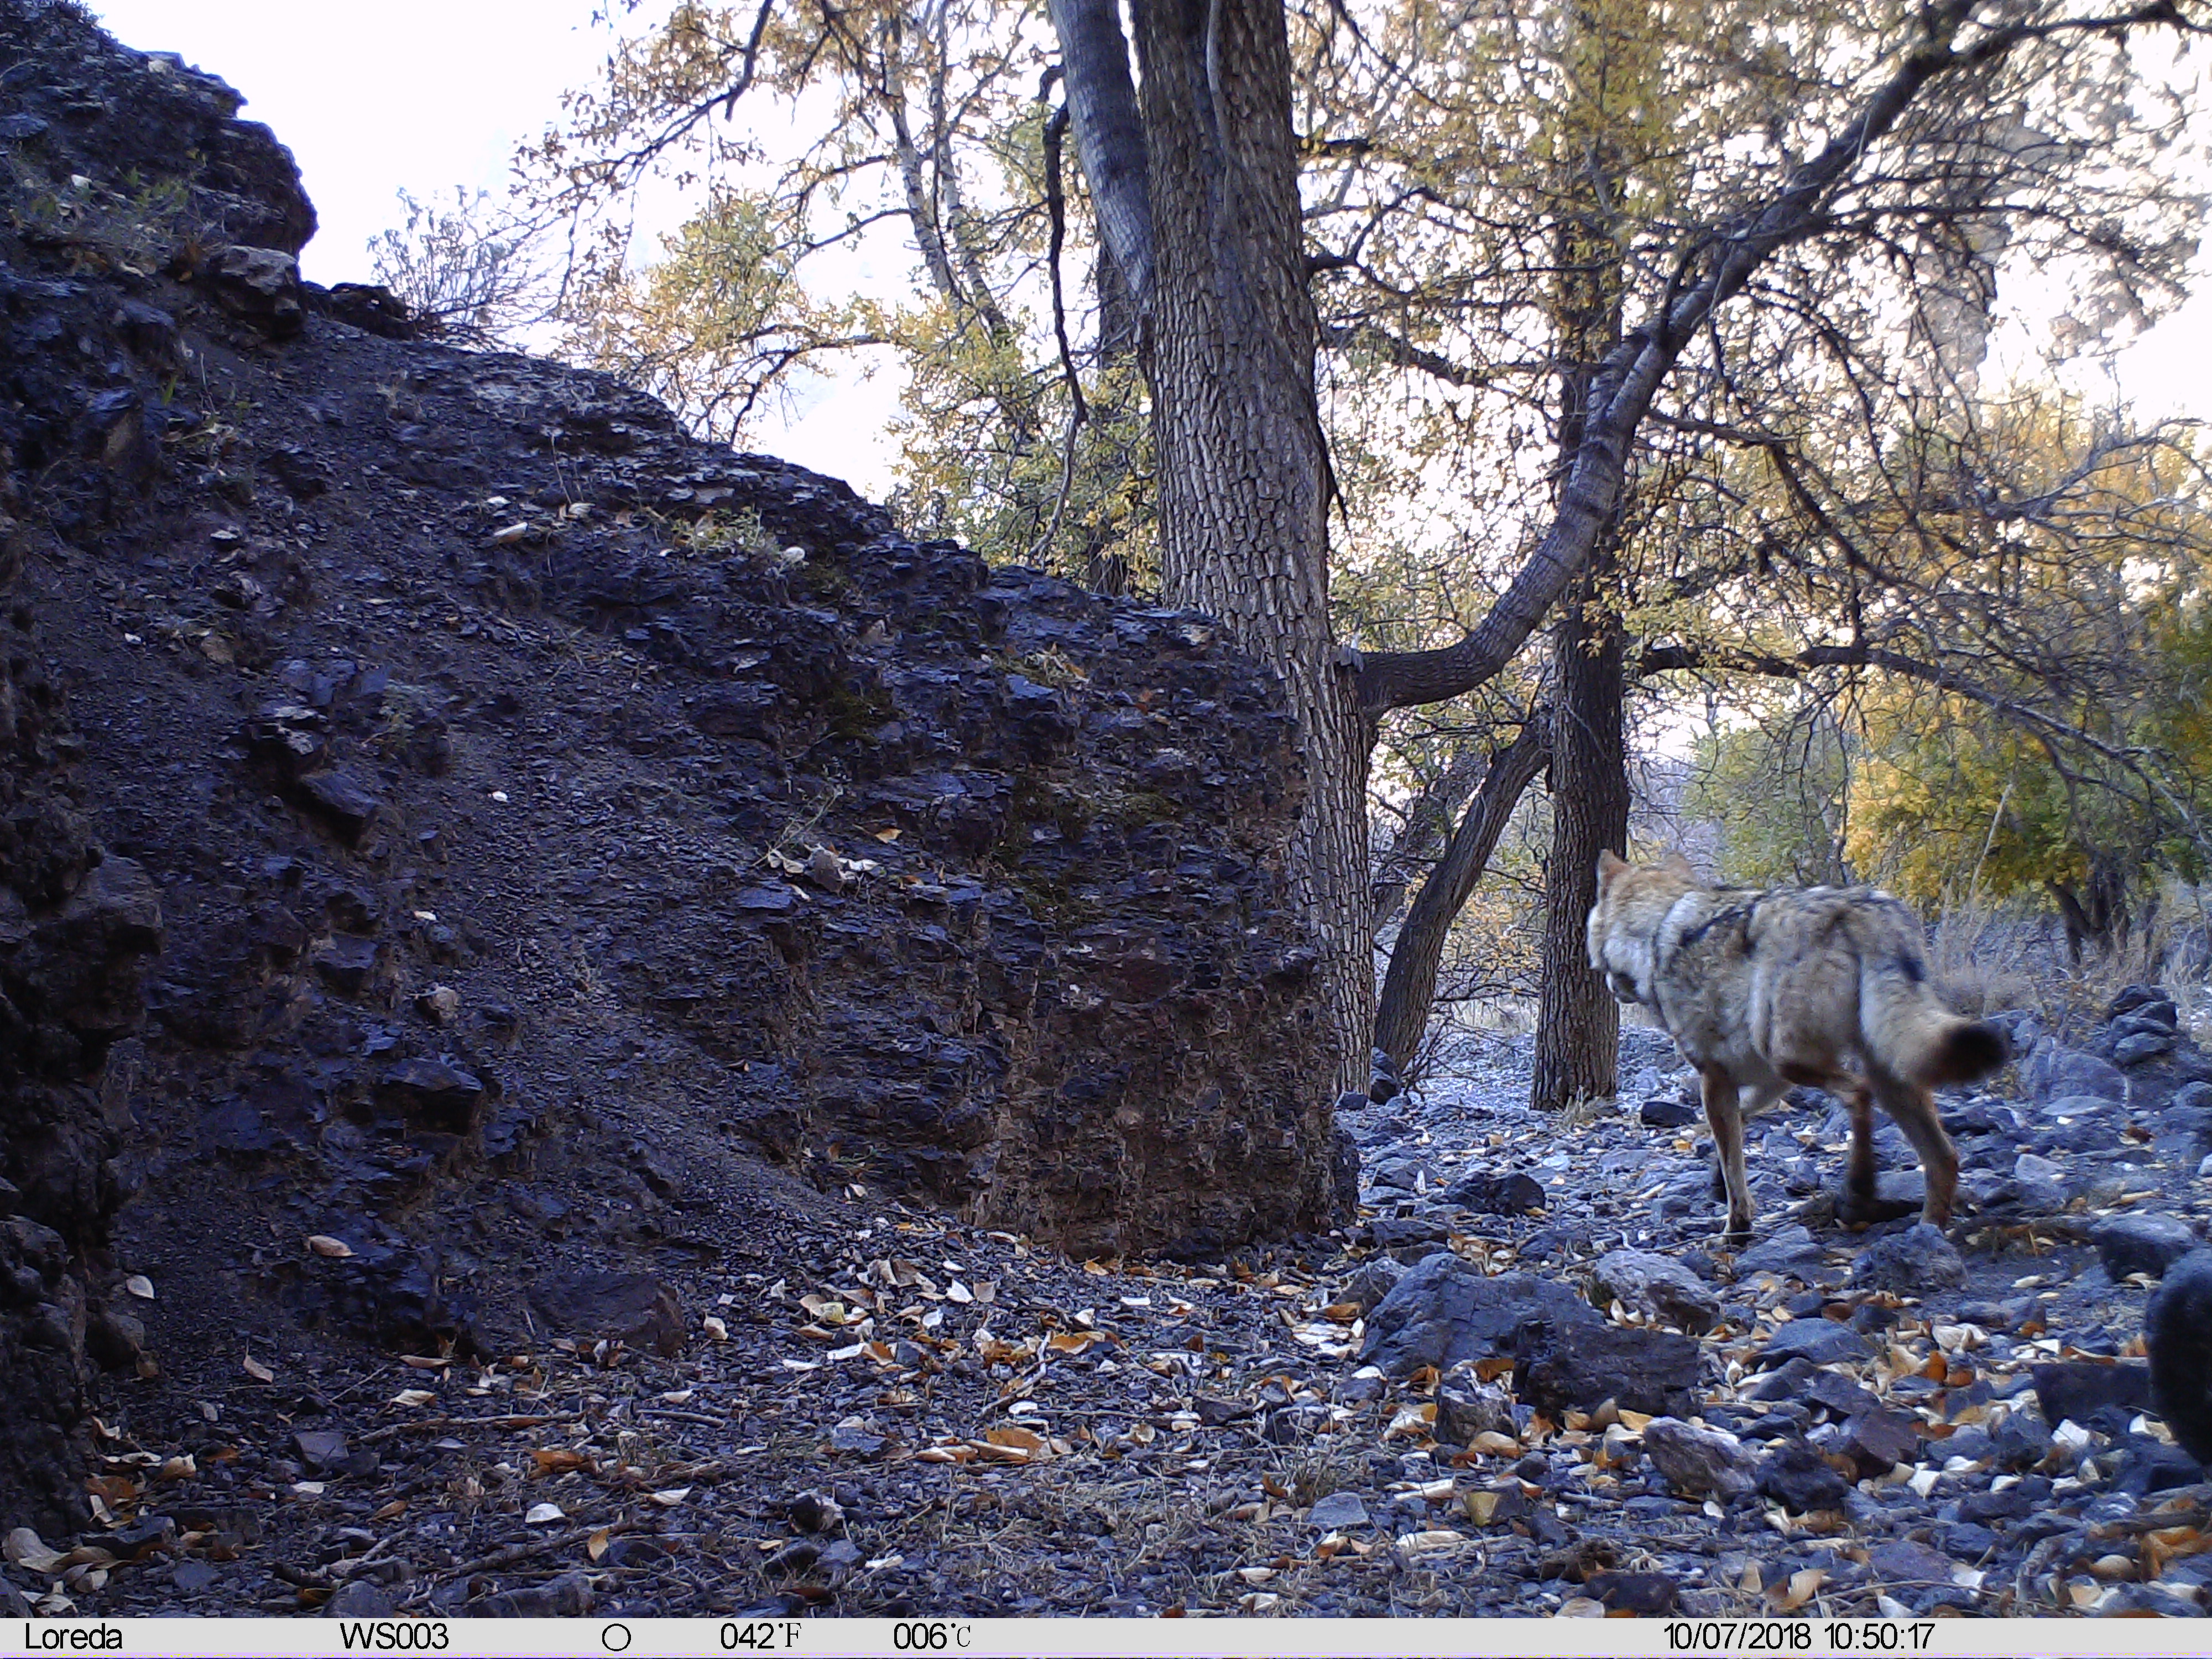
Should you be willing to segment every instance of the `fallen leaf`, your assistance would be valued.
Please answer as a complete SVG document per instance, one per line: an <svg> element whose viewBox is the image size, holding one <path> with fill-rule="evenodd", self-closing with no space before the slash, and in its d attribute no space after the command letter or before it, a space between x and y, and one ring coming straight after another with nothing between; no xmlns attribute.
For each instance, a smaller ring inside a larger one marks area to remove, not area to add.
<svg viewBox="0 0 2212 1659"><path fill-rule="evenodd" d="M408 1389L401 1391L393 1396L390 1403L404 1407L416 1408L434 1403L437 1396L433 1391L419 1389Z"/></svg>
<svg viewBox="0 0 2212 1659"><path fill-rule="evenodd" d="M565 1513L559 1505L548 1502L543 1502L533 1506L526 1515L526 1523L532 1525L550 1524L560 1522L566 1518Z"/></svg>
<svg viewBox="0 0 2212 1659"><path fill-rule="evenodd" d="M421 1370L441 1370L449 1368L452 1363L449 1357L430 1357L410 1355L402 1355L401 1363L408 1368Z"/></svg>
<svg viewBox="0 0 2212 1659"><path fill-rule="evenodd" d="M602 1559L606 1554L610 1546L609 1531L605 1527L594 1531L587 1541L586 1547L588 1558L595 1563Z"/></svg>
<svg viewBox="0 0 2212 1659"><path fill-rule="evenodd" d="M1781 1611L1792 1613L1811 1600L1826 1580L1825 1571L1816 1568L1808 1568L1792 1573L1785 1585L1777 1587L1778 1595L1773 1597Z"/></svg>
<svg viewBox="0 0 2212 1659"><path fill-rule="evenodd" d="M880 842L888 843L896 842L900 837L902 832L900 829L895 827L873 832L873 837Z"/></svg>
<svg viewBox="0 0 2212 1659"><path fill-rule="evenodd" d="M714 1316L707 1316L702 1320L702 1328L712 1340L717 1342L726 1342L729 1339L728 1328L725 1322Z"/></svg>
<svg viewBox="0 0 2212 1659"><path fill-rule="evenodd" d="M648 1495L653 1503L664 1508L674 1508L684 1503L690 1495L692 1489L689 1486L653 1491Z"/></svg>
<svg viewBox="0 0 2212 1659"><path fill-rule="evenodd" d="M592 1459L569 1448L532 1449L531 1455L540 1476L548 1476L591 1468Z"/></svg>
<svg viewBox="0 0 2212 1659"><path fill-rule="evenodd" d="M1043 1450L1045 1443L1043 1438L1030 1430L1016 1426L1003 1426L989 1430L984 1438L992 1445L1015 1449L1031 1453Z"/></svg>
<svg viewBox="0 0 2212 1659"><path fill-rule="evenodd" d="M1401 1554L1410 1557L1443 1553L1470 1547L1474 1541L1463 1534L1449 1529L1426 1529L1399 1536L1395 1542Z"/></svg>
<svg viewBox="0 0 2212 1659"><path fill-rule="evenodd" d="M318 1255L331 1259L348 1259L355 1254L351 1247L341 1239L328 1235L309 1235L305 1241L307 1248Z"/></svg>
<svg viewBox="0 0 2212 1659"><path fill-rule="evenodd" d="M32 1571L52 1575L62 1571L64 1557L48 1547L32 1528L26 1526L12 1529L0 1543L0 1552L11 1563Z"/></svg>
<svg viewBox="0 0 2212 1659"><path fill-rule="evenodd" d="M273 1371L256 1360L249 1354L243 1358L242 1366L247 1375L262 1382L273 1382Z"/></svg>
<svg viewBox="0 0 2212 1659"><path fill-rule="evenodd" d="M155 1288L150 1279L143 1274L133 1274L124 1279L124 1287L129 1294L137 1298L151 1301L155 1297Z"/></svg>
<svg viewBox="0 0 2212 1659"><path fill-rule="evenodd" d="M1417 1405L1407 1405L1399 1408L1382 1437L1385 1440L1401 1436L1426 1436L1435 1419L1435 1406L1433 1401Z"/></svg>

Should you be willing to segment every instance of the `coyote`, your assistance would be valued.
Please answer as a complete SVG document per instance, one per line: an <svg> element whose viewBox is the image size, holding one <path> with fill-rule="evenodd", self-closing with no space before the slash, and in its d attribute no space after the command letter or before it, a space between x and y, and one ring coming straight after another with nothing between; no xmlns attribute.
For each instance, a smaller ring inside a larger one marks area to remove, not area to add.
<svg viewBox="0 0 2212 1659"><path fill-rule="evenodd" d="M1705 885L1679 852L1638 867L1606 851L1598 860L1599 897L1588 919L1589 959L1619 1000L1650 1007L1701 1076L1704 1106L1718 1148L1732 1243L1747 1239L1754 1212L1743 1164L1743 1121L1795 1084L1837 1092L1851 1111L1852 1140L1839 1218L1847 1223L1869 1219L1875 1176L1870 1107L1878 1103L1916 1148L1926 1181L1923 1219L1941 1228L1951 1218L1959 1158L1935 1111L1931 1086L1971 1081L1997 1069L2008 1056L2004 1037L1995 1027L1949 1012L1927 982L1923 928L1908 908L1887 893L1868 887L1745 890Z"/></svg>

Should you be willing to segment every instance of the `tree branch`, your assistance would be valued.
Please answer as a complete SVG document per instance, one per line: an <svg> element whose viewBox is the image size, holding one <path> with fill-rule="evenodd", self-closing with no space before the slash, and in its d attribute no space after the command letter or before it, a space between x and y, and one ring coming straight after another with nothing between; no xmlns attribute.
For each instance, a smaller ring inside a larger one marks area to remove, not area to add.
<svg viewBox="0 0 2212 1659"><path fill-rule="evenodd" d="M2023 42L2066 32L2115 33L2143 25L2181 23L2172 0L2160 0L2120 13L1994 27L1963 48L1956 44L1973 10L1973 0L1945 0L1919 15L1923 38L1822 150L1797 167L1768 203L1750 207L1686 250L1672 300L1601 362L1592 384L1588 422L1568 467L1553 524L1488 614L1456 644L1428 651L1375 653L1364 658L1358 676L1361 702L1370 715L1456 696L1482 684L1504 668L1592 553L1623 487L1630 445L1658 387L1703 324L1741 290L1775 251L1812 233L1822 223L1831 195L1857 171L1869 153L1931 85L1949 76L1995 62ZM1687 275L1701 259L1706 269L1694 282Z"/></svg>

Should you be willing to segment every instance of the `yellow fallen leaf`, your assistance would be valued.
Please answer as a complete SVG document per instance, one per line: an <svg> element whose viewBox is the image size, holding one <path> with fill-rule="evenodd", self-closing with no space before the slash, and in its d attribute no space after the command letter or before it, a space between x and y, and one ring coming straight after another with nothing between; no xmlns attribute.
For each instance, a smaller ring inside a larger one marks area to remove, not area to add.
<svg viewBox="0 0 2212 1659"><path fill-rule="evenodd" d="M1778 1594L1773 1597L1781 1611L1794 1612L1812 1599L1826 1580L1825 1571L1816 1568L1808 1568L1792 1573L1784 1586L1777 1586Z"/></svg>
<svg viewBox="0 0 2212 1659"><path fill-rule="evenodd" d="M586 1544L588 1558L595 1563L602 1559L606 1554L610 1546L609 1533L607 1528L601 1528L593 1532Z"/></svg>
<svg viewBox="0 0 2212 1659"><path fill-rule="evenodd" d="M1016 1449L1032 1453L1043 1450L1045 1443L1043 1438L1031 1431L1013 1425L990 1429L984 1437L990 1444Z"/></svg>
<svg viewBox="0 0 2212 1659"><path fill-rule="evenodd" d="M899 828L894 827L873 832L873 838L886 844L895 842L899 839L902 832Z"/></svg>
<svg viewBox="0 0 2212 1659"><path fill-rule="evenodd" d="M433 1391L419 1389L407 1389L392 1396L391 1403L403 1407L416 1408L432 1404L437 1397Z"/></svg>
<svg viewBox="0 0 2212 1659"><path fill-rule="evenodd" d="M531 1455L539 1476L548 1476L589 1468L592 1461L584 1455L569 1448L532 1449Z"/></svg>

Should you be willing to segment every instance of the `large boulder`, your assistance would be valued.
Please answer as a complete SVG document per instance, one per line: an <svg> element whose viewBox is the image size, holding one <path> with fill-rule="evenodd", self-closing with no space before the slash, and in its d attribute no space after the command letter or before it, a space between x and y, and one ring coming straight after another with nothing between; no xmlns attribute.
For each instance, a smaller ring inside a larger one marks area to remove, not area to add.
<svg viewBox="0 0 2212 1659"><path fill-rule="evenodd" d="M1449 1251L1437 1251L1408 1271L1368 1316L1361 1358L1391 1376L1404 1376L1424 1366L1449 1367L1462 1361L1512 1356L1521 1328L1531 1321L1546 1321L1564 1330L1603 1327L1603 1319L1568 1286L1522 1272L1492 1277Z"/></svg>
<svg viewBox="0 0 2212 1659"><path fill-rule="evenodd" d="M2200 1242L2195 1227L2184 1218L2160 1212L2112 1215L2098 1223L2090 1234L2107 1275L2117 1280L2137 1273L2161 1278L2172 1265L2198 1248Z"/></svg>
<svg viewBox="0 0 2212 1659"><path fill-rule="evenodd" d="M2165 1279L2146 1306L2144 1334L2155 1405L2179 1443L2200 1463L2212 1468L2212 1249L2198 1249L2168 1269Z"/></svg>
<svg viewBox="0 0 2212 1659"><path fill-rule="evenodd" d="M2051 1037L2042 1038L2021 1067L2022 1081L2032 1098L2042 1103L2069 1096L2093 1096L2117 1103L2127 1098L2127 1076L2112 1061L2084 1050L2068 1047Z"/></svg>
<svg viewBox="0 0 2212 1659"><path fill-rule="evenodd" d="M1641 1437L1644 1452L1673 1491L1685 1498L1732 1498L1750 1491L1759 1483L1759 1462L1734 1434L1661 1416L1646 1425Z"/></svg>
<svg viewBox="0 0 2212 1659"><path fill-rule="evenodd" d="M1626 1308L1662 1320L1694 1335L1711 1330L1720 1320L1720 1304L1717 1294L1698 1276L1673 1259L1646 1251L1619 1249L1601 1257L1591 1272L1591 1300L1601 1307L1617 1300Z"/></svg>
<svg viewBox="0 0 2212 1659"><path fill-rule="evenodd" d="M1522 1329L1517 1346L1514 1387L1518 1397L1558 1419L1569 1409L1595 1410L1607 1403L1654 1415L1686 1416L1694 1412L1703 1369L1699 1345L1680 1334L1650 1328L1539 1320Z"/></svg>

